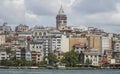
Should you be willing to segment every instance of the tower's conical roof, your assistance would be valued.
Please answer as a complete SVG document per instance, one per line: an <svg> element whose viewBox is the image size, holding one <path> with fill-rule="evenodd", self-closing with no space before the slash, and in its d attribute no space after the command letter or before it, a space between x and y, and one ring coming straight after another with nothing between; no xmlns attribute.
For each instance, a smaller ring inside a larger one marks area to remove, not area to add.
<svg viewBox="0 0 120 74"><path fill-rule="evenodd" d="M62 6L62 4L58 14L63 15L64 13L64 11Z"/></svg>

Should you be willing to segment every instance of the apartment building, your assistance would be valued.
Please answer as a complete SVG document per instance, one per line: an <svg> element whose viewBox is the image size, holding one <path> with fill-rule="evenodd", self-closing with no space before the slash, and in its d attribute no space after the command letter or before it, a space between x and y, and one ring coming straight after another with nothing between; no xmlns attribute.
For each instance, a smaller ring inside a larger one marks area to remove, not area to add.
<svg viewBox="0 0 120 74"><path fill-rule="evenodd" d="M94 52L84 52L84 63L88 62L87 61L87 59L89 59L89 63L94 66L99 66L99 60L100 62L99 58L99 54Z"/></svg>
<svg viewBox="0 0 120 74"><path fill-rule="evenodd" d="M16 25L15 31L18 32L27 32L29 30L29 26L21 24L17 26Z"/></svg>
<svg viewBox="0 0 120 74"><path fill-rule="evenodd" d="M104 55L105 51L108 50L112 50L112 41L110 37L101 37L101 42L102 40L101 45L102 45L101 48L102 46L101 51L102 55Z"/></svg>

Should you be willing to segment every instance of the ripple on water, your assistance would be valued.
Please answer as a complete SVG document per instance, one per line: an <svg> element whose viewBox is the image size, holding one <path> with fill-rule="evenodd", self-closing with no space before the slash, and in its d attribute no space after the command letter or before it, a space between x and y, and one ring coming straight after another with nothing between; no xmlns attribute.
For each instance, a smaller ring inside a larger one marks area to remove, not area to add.
<svg viewBox="0 0 120 74"><path fill-rule="evenodd" d="M0 69L0 74L120 74L120 70L111 70L113 69L109 70L54 70L40 69Z"/></svg>

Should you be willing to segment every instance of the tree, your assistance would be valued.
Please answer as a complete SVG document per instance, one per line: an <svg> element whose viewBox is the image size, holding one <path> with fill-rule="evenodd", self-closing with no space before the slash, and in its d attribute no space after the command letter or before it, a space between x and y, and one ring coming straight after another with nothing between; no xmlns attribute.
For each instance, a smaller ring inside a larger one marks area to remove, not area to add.
<svg viewBox="0 0 120 74"><path fill-rule="evenodd" d="M78 64L79 60L78 59L79 55L76 51L75 53L72 49L72 51L65 53L64 57L65 58L60 61L65 64L67 65L65 66L73 67L77 66L75 65Z"/></svg>
<svg viewBox="0 0 120 74"><path fill-rule="evenodd" d="M6 52L8 55L11 51L11 48L9 47L6 48Z"/></svg>
<svg viewBox="0 0 120 74"><path fill-rule="evenodd" d="M46 62L44 60L42 61L37 63L37 64L39 67L44 66L45 66Z"/></svg>
<svg viewBox="0 0 120 74"><path fill-rule="evenodd" d="M92 60L88 58L87 57L85 64L88 65L92 64Z"/></svg>
<svg viewBox="0 0 120 74"><path fill-rule="evenodd" d="M6 66L7 62L7 60L0 60L0 65L5 66Z"/></svg>
<svg viewBox="0 0 120 74"><path fill-rule="evenodd" d="M50 52L47 58L49 62L50 65L53 65L58 62L57 56L55 54L51 53Z"/></svg>

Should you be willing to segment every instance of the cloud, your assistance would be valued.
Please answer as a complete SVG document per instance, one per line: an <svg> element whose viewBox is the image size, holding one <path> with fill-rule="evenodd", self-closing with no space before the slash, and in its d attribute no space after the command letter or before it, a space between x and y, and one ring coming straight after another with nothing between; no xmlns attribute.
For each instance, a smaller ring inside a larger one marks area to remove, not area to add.
<svg viewBox="0 0 120 74"><path fill-rule="evenodd" d="M93 14L107 12L112 12L116 10L115 5L116 7L116 1L118 0L108 0L110 1L106 0L83 0L79 2L77 3L79 4L77 4L72 8L76 11L84 14Z"/></svg>
<svg viewBox="0 0 120 74"><path fill-rule="evenodd" d="M106 0L82 0L80 1L78 0L74 2L74 5L73 3L71 10L73 11L69 14L72 14L69 19L73 21L71 22L78 26L81 25L91 26L95 27L100 28L100 27L105 29L105 31L112 32L116 32L117 34L119 30L120 32L120 29L117 27L120 26L120 20L119 22L120 16L120 0L108 0L110 1ZM109 29L108 27L109 25Z"/></svg>
<svg viewBox="0 0 120 74"><path fill-rule="evenodd" d="M120 24L120 0L62 0L62 2L63 8L68 17L68 26L72 25L78 26L83 25L96 27L100 28L101 27L105 29L107 31L116 32L120 31L120 30L118 27ZM56 22L56 19L55 19L60 7L60 0L0 0L0 23L7 22L11 24L18 24L16 25L23 23L21 24L26 24L30 26L37 25L54 26L55 26ZM108 27L109 25L109 29ZM115 29L112 29L113 28Z"/></svg>
<svg viewBox="0 0 120 74"><path fill-rule="evenodd" d="M24 8L24 0L0 0L0 19L3 21L0 21L1 22L7 22L11 24L24 23L25 19L24 18L25 9Z"/></svg>
<svg viewBox="0 0 120 74"><path fill-rule="evenodd" d="M58 2L55 0L50 1L48 0L25 0L25 2L26 10L33 13L38 15L42 15L43 17L43 15L48 16L50 16L54 14L57 8Z"/></svg>

